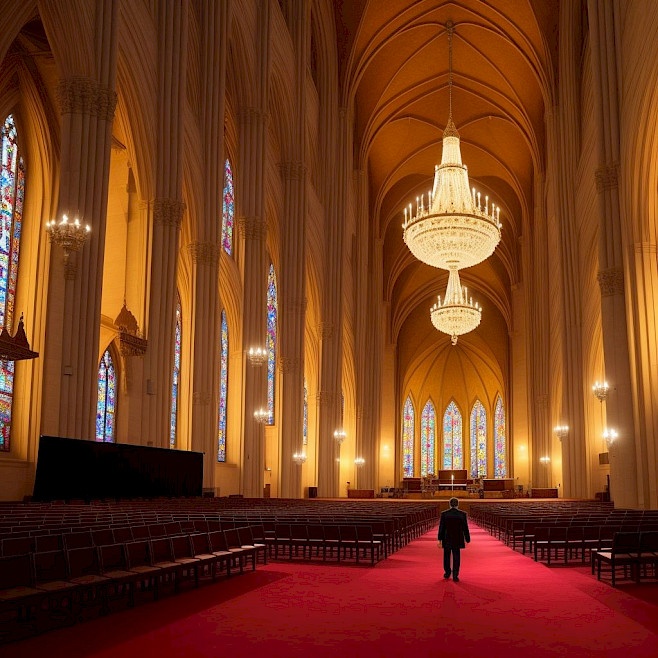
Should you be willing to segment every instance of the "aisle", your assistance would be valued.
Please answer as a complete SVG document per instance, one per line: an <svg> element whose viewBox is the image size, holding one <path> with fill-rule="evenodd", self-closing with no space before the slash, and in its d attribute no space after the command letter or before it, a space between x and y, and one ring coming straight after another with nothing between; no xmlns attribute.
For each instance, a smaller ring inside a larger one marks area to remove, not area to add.
<svg viewBox="0 0 658 658"><path fill-rule="evenodd" d="M118 656L122 658L160 656L268 657L359 658L367 657L436 656L449 650L465 657L620 656L658 656L658 608L600 583L579 571L547 568L507 548L477 527L472 527L472 542L462 555L462 572L459 583L443 580L435 529L374 568L349 566L270 563L249 574L83 624L0 649L1 656Z"/></svg>

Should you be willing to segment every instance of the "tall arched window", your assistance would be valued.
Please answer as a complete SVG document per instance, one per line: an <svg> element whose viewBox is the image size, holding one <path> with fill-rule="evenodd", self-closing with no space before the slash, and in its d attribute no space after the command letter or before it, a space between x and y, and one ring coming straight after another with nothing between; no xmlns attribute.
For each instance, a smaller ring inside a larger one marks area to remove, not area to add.
<svg viewBox="0 0 658 658"><path fill-rule="evenodd" d="M232 252L232 245L234 218L234 193L232 169L230 162L227 158L224 167L223 209L222 212L222 233L221 237L223 249L229 256Z"/></svg>
<svg viewBox="0 0 658 658"><path fill-rule="evenodd" d="M277 322L278 305L277 300L277 290L276 277L273 264L271 264L269 270L267 288L267 354L268 358L267 383L267 401L269 414L268 425L274 424L275 386L276 364Z"/></svg>
<svg viewBox="0 0 658 658"><path fill-rule="evenodd" d="M462 415L453 400L446 409L443 420L444 469L463 469L462 425Z"/></svg>
<svg viewBox="0 0 658 658"><path fill-rule="evenodd" d="M470 478L487 477L487 448L486 441L487 425L486 412L484 407L480 401L476 400L471 412L470 421Z"/></svg>
<svg viewBox="0 0 658 658"><path fill-rule="evenodd" d="M435 452L436 430L436 415L434 406L429 399L423 410L421 417L421 477L426 477L427 475L435 473Z"/></svg>
<svg viewBox="0 0 658 658"><path fill-rule="evenodd" d="M304 376L303 385L303 445L308 445L308 391L306 379Z"/></svg>
<svg viewBox="0 0 658 658"><path fill-rule="evenodd" d="M409 395L406 400L403 410L402 437L403 476L403 477L408 478L414 477L414 444L415 414L413 404Z"/></svg>
<svg viewBox="0 0 658 658"><path fill-rule="evenodd" d="M16 290L23 209L25 180L25 170L23 160L19 154L16 127L11 113L3 124L1 137L0 186L0 327L5 326L11 333L14 316L14 305ZM14 382L14 361L0 361L0 452L10 451L10 440Z"/></svg>
<svg viewBox="0 0 658 658"><path fill-rule="evenodd" d="M495 404L494 419L494 477L499 478L505 478L507 473L506 464L506 431L504 405L501 396L499 395Z"/></svg>
<svg viewBox="0 0 658 658"><path fill-rule="evenodd" d="M170 420L170 447L175 449L177 436L177 421L179 397L180 377L181 355L182 323L182 315L180 298L177 303L175 329L174 354L174 364L172 382L171 411Z"/></svg>
<svg viewBox="0 0 658 658"><path fill-rule="evenodd" d="M228 330L226 317L226 313L222 309L221 318L220 357L220 374L218 424L218 449L217 458L218 462L226 462L226 439L227 417L227 398L228 376Z"/></svg>
<svg viewBox="0 0 658 658"><path fill-rule="evenodd" d="M115 427L117 396L117 383L116 372L112 357L109 348L105 350L100 362L98 373L98 392L96 426L96 442L115 442Z"/></svg>

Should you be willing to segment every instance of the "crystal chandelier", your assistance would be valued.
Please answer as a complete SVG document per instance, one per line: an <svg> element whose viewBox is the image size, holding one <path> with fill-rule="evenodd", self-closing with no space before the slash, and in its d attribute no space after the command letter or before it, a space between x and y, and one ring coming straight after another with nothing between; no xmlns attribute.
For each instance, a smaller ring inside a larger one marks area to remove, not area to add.
<svg viewBox="0 0 658 658"><path fill-rule="evenodd" d="M64 250L65 254L65 265L68 261L71 253L79 251L90 236L91 227L87 224L83 226L77 218L71 223L66 215L63 215L60 223L53 220L46 223L46 231L49 237L50 241L61 246Z"/></svg>
<svg viewBox="0 0 658 658"><path fill-rule="evenodd" d="M569 427L565 425L563 426L557 426L553 429L555 434L561 442L568 436L569 428Z"/></svg>
<svg viewBox="0 0 658 658"><path fill-rule="evenodd" d="M264 408L260 408L254 412L254 418L257 422L261 424L265 424L269 419L270 415L268 410Z"/></svg>
<svg viewBox="0 0 658 658"><path fill-rule="evenodd" d="M480 192L470 188L467 166L462 163L459 135L452 118L452 39L454 24L450 20L447 25L449 48L449 119L443 134L442 164L435 166L433 189L428 192L427 207L424 195L416 199L415 214L411 203L404 211L403 238L413 255L426 264L447 270L460 269L476 265L492 255L501 238L500 208L489 202L489 197L485 196L483 205Z"/></svg>
<svg viewBox="0 0 658 658"><path fill-rule="evenodd" d="M247 353L248 358L251 364L255 366L260 366L267 362L268 358L268 354L266 349L262 347L259 346L255 347L250 347Z"/></svg>
<svg viewBox="0 0 658 658"><path fill-rule="evenodd" d="M338 429L336 430L335 430L333 435L335 440L339 445L342 444L346 437L346 433L344 429Z"/></svg>
<svg viewBox="0 0 658 658"><path fill-rule="evenodd" d="M609 392L609 386L606 380L602 382L596 381L592 388L593 394L601 403L606 400Z"/></svg>
<svg viewBox="0 0 658 658"><path fill-rule="evenodd" d="M451 336L452 345L456 344L459 336L472 331L480 324L481 316L481 309L478 303L473 301L472 297L468 297L467 287L460 284L459 275L457 269L450 269L448 284L443 302L438 295L437 302L430 308L431 320L436 329Z"/></svg>

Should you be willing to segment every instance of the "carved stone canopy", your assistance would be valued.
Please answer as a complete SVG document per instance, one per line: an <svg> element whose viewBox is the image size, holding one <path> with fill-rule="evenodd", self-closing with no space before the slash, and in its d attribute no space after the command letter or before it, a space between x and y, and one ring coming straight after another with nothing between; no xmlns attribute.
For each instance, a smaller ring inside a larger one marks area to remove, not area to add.
<svg viewBox="0 0 658 658"><path fill-rule="evenodd" d="M142 335L139 329L137 321L133 314L127 308L125 300L122 308L114 323L119 332L120 351L122 356L126 357L135 356L141 356L145 354L147 347L147 341Z"/></svg>
<svg viewBox="0 0 658 658"><path fill-rule="evenodd" d="M38 358L38 353L31 350L24 329L23 317L21 314L17 330L13 337L11 337L5 325L0 333L0 359L9 361L13 361Z"/></svg>

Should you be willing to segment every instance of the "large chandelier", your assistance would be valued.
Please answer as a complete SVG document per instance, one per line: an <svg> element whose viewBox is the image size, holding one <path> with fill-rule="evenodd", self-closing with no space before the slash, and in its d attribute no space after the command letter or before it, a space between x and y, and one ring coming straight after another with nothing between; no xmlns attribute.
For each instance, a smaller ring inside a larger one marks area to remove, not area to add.
<svg viewBox="0 0 658 658"><path fill-rule="evenodd" d="M433 189L428 192L427 207L425 203L425 195L417 197L415 212L411 203L404 211L403 238L413 255L426 264L448 270L466 268L480 263L492 254L501 239L500 209L485 196L483 204L481 194L470 187L467 166L462 163L459 135L452 118L452 39L454 24L450 20L446 25L449 44L449 119L443 134L443 147L441 164L435 166Z"/></svg>
<svg viewBox="0 0 658 658"><path fill-rule="evenodd" d="M442 302L440 295L430 310L432 323L436 329L451 336L452 345L456 344L459 336L472 331L480 324L482 311L478 303L473 301L473 297L469 298L467 287L460 284L459 274L456 269L450 270L446 294Z"/></svg>

